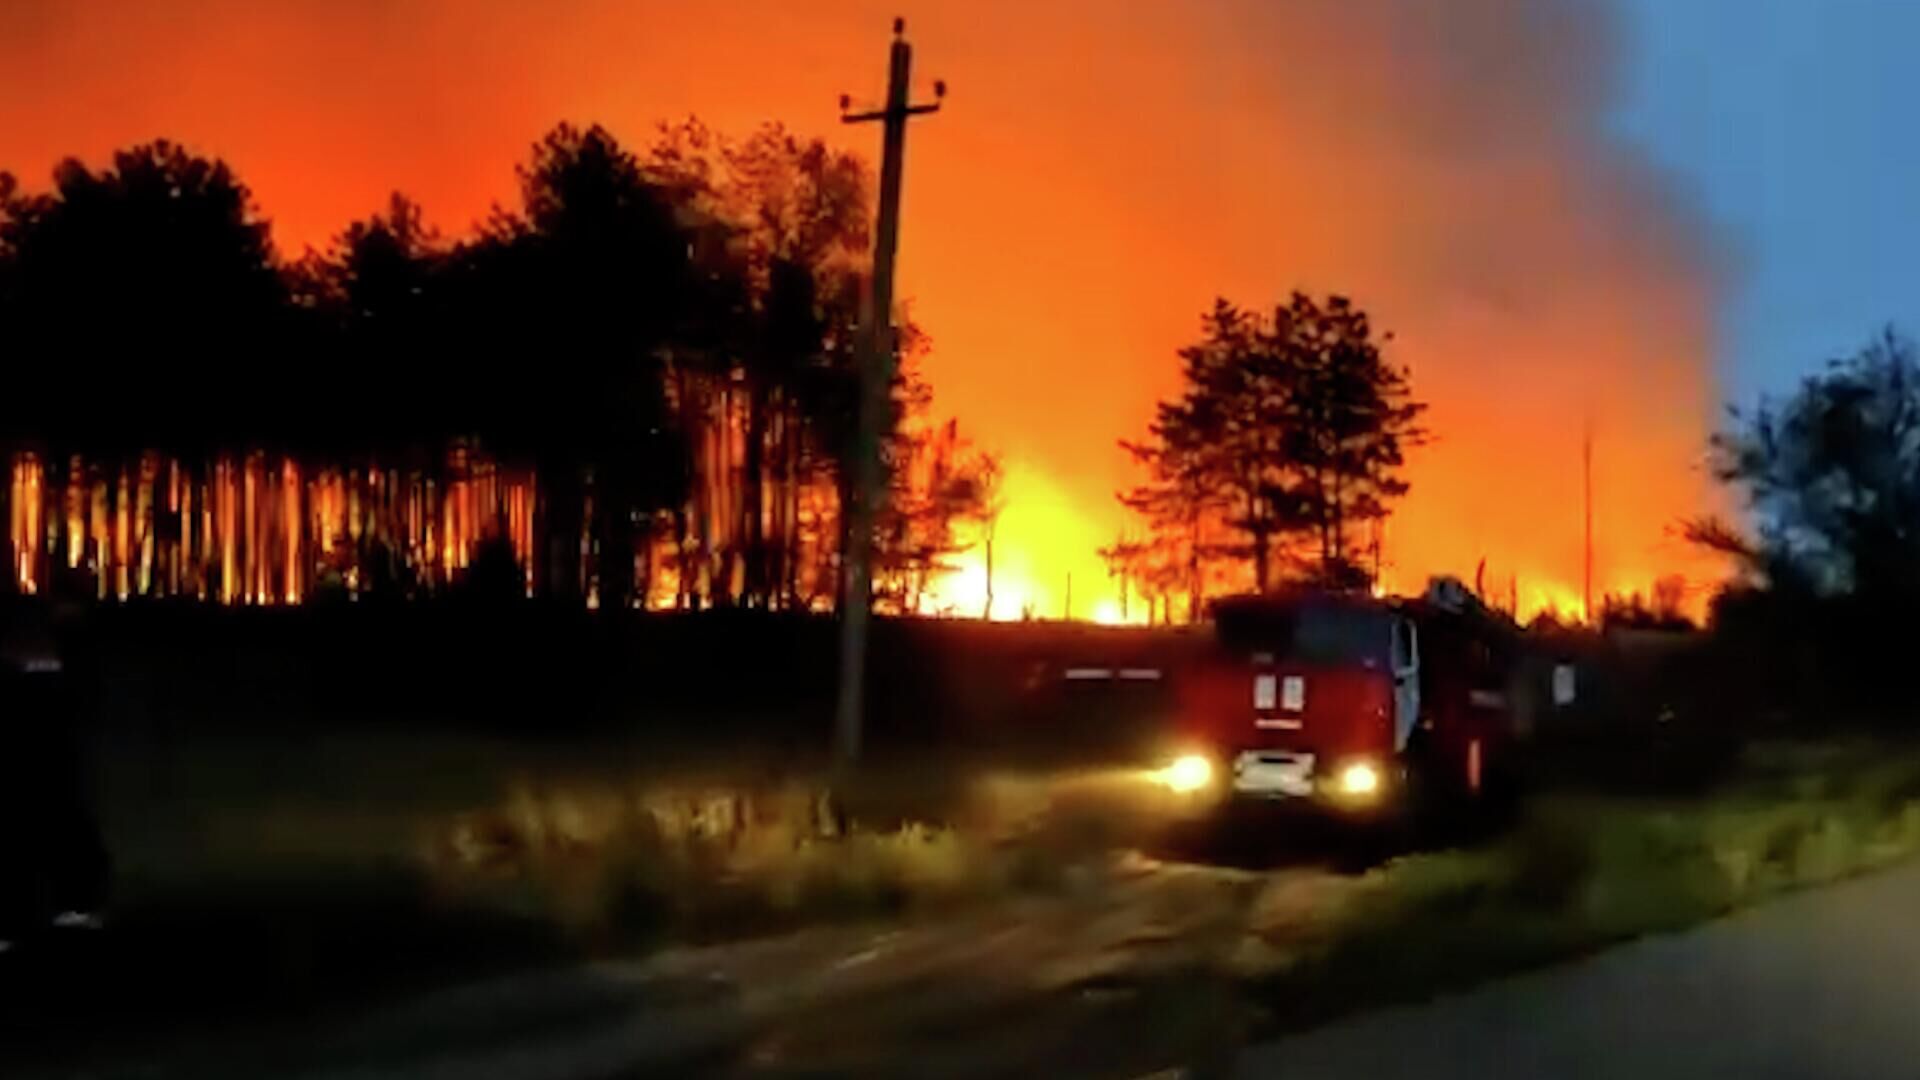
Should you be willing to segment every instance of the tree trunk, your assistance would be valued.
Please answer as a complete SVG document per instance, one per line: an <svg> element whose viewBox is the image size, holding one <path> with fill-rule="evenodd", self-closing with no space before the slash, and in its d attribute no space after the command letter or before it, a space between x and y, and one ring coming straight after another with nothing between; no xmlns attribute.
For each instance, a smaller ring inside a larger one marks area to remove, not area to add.
<svg viewBox="0 0 1920 1080"><path fill-rule="evenodd" d="M837 495L836 522L837 542L834 549L833 568L833 579L836 584L831 593L833 606L836 611L840 609L842 597L846 590L840 583L846 574L845 563L851 535L852 478L850 469L843 466L838 472L836 478Z"/></svg>
<svg viewBox="0 0 1920 1080"><path fill-rule="evenodd" d="M602 609L623 609L631 604L635 577L635 532L632 507L620 491L622 486L617 481L597 483L594 491L595 531L599 540L598 563L599 602Z"/></svg>
<svg viewBox="0 0 1920 1080"><path fill-rule="evenodd" d="M694 568L688 510L684 504L673 511L673 526L675 538L676 592L676 608L683 611L693 608ZM689 498L698 498L697 492Z"/></svg>
<svg viewBox="0 0 1920 1080"><path fill-rule="evenodd" d="M693 582L698 596L697 607L713 607L718 598L715 594L718 586L711 579L715 556L712 529L713 510L724 478L717 476L715 466L714 437L709 426L703 429L700 445L702 483L696 491L694 518L695 535L693 547L696 560Z"/></svg>
<svg viewBox="0 0 1920 1080"><path fill-rule="evenodd" d="M19 476L20 460L10 449L0 453L7 465L7 480L4 491L0 491L0 516L5 516L9 523L9 531L6 549L8 556L7 580L0 591L11 592L18 590L23 556L31 547L26 544L17 544L13 524L18 516L24 521L24 517L19 514L14 505L16 481Z"/></svg>
<svg viewBox="0 0 1920 1080"><path fill-rule="evenodd" d="M570 466L547 469L546 482L542 485L549 493L546 518L547 566L547 594L562 603L583 602L585 597L581 569L581 544L584 513L584 495L578 471ZM429 504L425 511L431 516L435 509Z"/></svg>
<svg viewBox="0 0 1920 1080"><path fill-rule="evenodd" d="M1195 512L1189 519L1190 537L1188 556L1189 623L1198 623L1201 618L1201 610L1203 586L1200 557L1202 546L1202 537L1199 513Z"/></svg>
<svg viewBox="0 0 1920 1080"><path fill-rule="evenodd" d="M738 601L734 583L740 579L740 512L738 497L741 480L734 468L734 432L737 423L734 392L729 381L721 390L721 418L715 446L717 461L714 474L720 486L720 497L712 518L721 534L721 562L717 580L711 586L714 602L731 607Z"/></svg>
<svg viewBox="0 0 1920 1080"><path fill-rule="evenodd" d="M982 619L991 621L994 601L994 553L996 524L990 524L986 532L984 553L985 573L985 601Z"/></svg>
<svg viewBox="0 0 1920 1080"><path fill-rule="evenodd" d="M801 605L799 579L802 556L802 537L800 524L802 489L805 484L800 468L800 430L790 430L785 480L787 505L784 568L785 605L790 609Z"/></svg>
<svg viewBox="0 0 1920 1080"><path fill-rule="evenodd" d="M769 478L766 500L768 531L763 543L764 550L766 605L770 610L786 607L785 587L789 528L787 487L790 476L789 462L790 420L777 397L769 418L770 459L767 467Z"/></svg>
<svg viewBox="0 0 1920 1080"><path fill-rule="evenodd" d="M1332 531L1333 557L1344 567L1345 561L1344 522L1344 497L1343 472L1337 467L1332 471L1333 479L1332 496L1328 508Z"/></svg>
<svg viewBox="0 0 1920 1080"><path fill-rule="evenodd" d="M744 424L745 436L738 543L744 561L742 598L746 606L771 607L765 536L765 513L764 500L767 427L767 405L765 391L756 384L750 385L744 397L746 415Z"/></svg>
<svg viewBox="0 0 1920 1080"><path fill-rule="evenodd" d="M655 552L658 521L656 512L649 511L642 519L635 538L635 551L638 575L634 588L634 598L638 607L646 611L651 603L654 572Z"/></svg>

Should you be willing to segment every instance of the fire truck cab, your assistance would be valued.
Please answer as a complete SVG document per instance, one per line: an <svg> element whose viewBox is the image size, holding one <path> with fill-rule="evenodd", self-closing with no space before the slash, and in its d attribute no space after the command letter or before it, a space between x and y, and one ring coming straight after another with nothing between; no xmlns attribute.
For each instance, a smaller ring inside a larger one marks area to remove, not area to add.
<svg viewBox="0 0 1920 1080"><path fill-rule="evenodd" d="M1184 680L1178 699L1178 756L1158 774L1174 791L1226 800L1296 800L1359 815L1409 806L1413 792L1478 798L1504 762L1515 730L1510 703L1515 637L1502 617L1484 608L1456 582L1442 578L1423 597L1387 599L1307 590L1221 600L1213 608L1213 645Z"/></svg>

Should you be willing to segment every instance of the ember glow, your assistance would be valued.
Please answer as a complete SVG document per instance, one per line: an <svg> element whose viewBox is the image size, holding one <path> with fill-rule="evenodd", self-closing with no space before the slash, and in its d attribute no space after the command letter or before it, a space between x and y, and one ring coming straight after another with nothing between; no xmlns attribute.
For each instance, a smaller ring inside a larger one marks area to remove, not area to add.
<svg viewBox="0 0 1920 1080"><path fill-rule="evenodd" d="M1299 287L1352 294L1390 331L1438 438L1414 459L1413 486L1385 537L1390 585L1417 589L1429 572L1484 573L1490 595L1517 594L1523 611L1580 609L1583 555L1581 437L1594 431L1594 591L1643 590L1661 572L1705 583L1713 568L1668 535L1671 522L1708 505L1707 480L1694 466L1716 395L1709 368L1715 263L1707 233L1650 169L1607 135L1611 29L1596 6L1576 0L1220 0L1131 6L933 1L906 5L922 76L952 84L950 107L910 136L901 291L934 342L925 366L937 403L1011 466L995 555L994 618L1062 614L1109 620L1133 619L1094 552L1127 525L1111 494L1133 478L1114 441L1136 435L1175 378L1174 355L1216 293L1258 306ZM403 189L445 233L458 234L511 194L512 165L556 119L599 121L636 144L659 122L695 113L721 130L744 131L769 118L873 154L869 130L835 123L838 94L877 94L885 29L896 5L585 3L262 4L215 0L159 5L18 0L0 11L0 162L37 187L51 163L165 135L229 160L252 188L284 253L299 254ZM234 465L234 496L211 513L278 504L286 522L233 522L264 544L296 535L295 517L331 513L326 479ZM927 604L974 615L986 604L984 555L976 548ZM454 566L473 520L447 514L443 492L417 530L435 562ZM141 573L137 499L111 541L116 564ZM269 597L299 584L258 579L242 586Z"/></svg>
<svg viewBox="0 0 1920 1080"><path fill-rule="evenodd" d="M15 583L26 593L40 592L49 554L68 568L85 568L100 597L187 596L229 604L299 604L318 585L360 592L358 551L376 544L430 587L444 586L467 566L477 544L500 530L524 568L532 553L534 480L459 452L451 463L452 480L443 485L395 470L305 470L294 461L260 454L217 459L203 483L194 483L178 462L144 454L137 476L127 469L112 476L76 457L57 486L65 493L65 514L47 521L41 513L49 483L47 464L27 455L16 460L11 475L9 535ZM160 505L179 526L175 535L160 526ZM336 581L310 581L315 569Z"/></svg>

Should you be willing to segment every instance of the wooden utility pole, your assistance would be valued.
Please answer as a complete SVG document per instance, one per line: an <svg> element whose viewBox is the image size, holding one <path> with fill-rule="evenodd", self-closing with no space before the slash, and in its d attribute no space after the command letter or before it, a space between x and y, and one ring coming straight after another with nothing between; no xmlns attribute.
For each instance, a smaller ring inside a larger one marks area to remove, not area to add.
<svg viewBox="0 0 1920 1080"><path fill-rule="evenodd" d="M887 94L883 109L851 113L849 96L840 98L844 123L883 122L883 154L872 263L856 352L860 383L851 506L843 509L848 513L841 608L841 655L834 737L835 764L844 769L858 759L863 735L865 667L872 587L872 533L885 488L880 446L887 417L897 347L892 325L893 284L898 237L906 123L910 117L937 111L946 87L936 81L934 104L911 105L908 100L912 49L904 38L904 19L894 19Z"/></svg>

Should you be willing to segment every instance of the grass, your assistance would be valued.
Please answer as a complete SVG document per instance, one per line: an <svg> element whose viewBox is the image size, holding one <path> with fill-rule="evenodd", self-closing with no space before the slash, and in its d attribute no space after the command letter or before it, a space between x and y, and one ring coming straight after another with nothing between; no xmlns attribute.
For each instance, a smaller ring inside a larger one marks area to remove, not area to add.
<svg viewBox="0 0 1920 1080"><path fill-rule="evenodd" d="M1298 1029L1354 1009L1419 998L1505 973L1587 953L1632 937L1675 930L1798 888L1822 884L1891 864L1920 850L1920 751L1859 743L1834 745L1775 744L1753 748L1728 780L1701 795L1658 798L1546 794L1536 799L1514 829L1477 848L1409 854L1333 885L1310 911L1249 927L1255 960L1238 973L1272 1029Z"/></svg>
<svg viewBox="0 0 1920 1080"><path fill-rule="evenodd" d="M457 815L430 836L422 858L438 889L481 907L525 908L552 920L567 936L593 946L634 944L667 936L700 939L757 934L820 921L892 915L906 910L1004 893L1020 872L1018 864L979 833L946 824L906 821L877 827L843 821L817 788L791 783L758 790L605 786L517 787L498 805Z"/></svg>
<svg viewBox="0 0 1920 1080"><path fill-rule="evenodd" d="M172 747L120 746L106 756L98 778L103 824L115 861L114 918L121 930L179 952L164 965L234 966L225 983L240 1004L263 1004L251 987L263 983L288 1000L330 997L354 982L400 989L488 968L564 963L677 941L709 941L762 935L802 926L938 910L1047 886L1080 860L1099 857L1114 841L1113 832L1056 811L1042 783L1007 777L978 782L963 769L897 764L830 804L820 783L751 763L685 768L655 750L607 739L547 746L442 734L362 733L229 735ZM229 940L235 948L205 950L208 942Z"/></svg>
<svg viewBox="0 0 1920 1080"><path fill-rule="evenodd" d="M437 987L508 971L560 967L674 943L743 939L821 923L885 919L982 902L1047 885L1063 872L1058 844L1007 842L1040 810L1030 784L973 784L897 767L832 807L805 778L777 778L760 762L694 765L649 745L606 739L541 744L436 733L362 731L225 733L216 738L109 745L98 770L99 813L116 865L108 948L76 965L61 957L44 971L29 955L0 974L0 1039L11 1058L57 1057L80 1045L133 1062L166 1048L228 1044L336 1013L345 1017Z"/></svg>
<svg viewBox="0 0 1920 1080"><path fill-rule="evenodd" d="M654 752L612 740L540 746L446 735L233 736L159 755L136 745L110 757L102 778L109 842L119 856L116 922L122 954L109 991L150 1031L247 1015L262 1026L313 1008L356 1009L505 969L559 966L676 943L728 941L835 922L942 924L944 916L1109 888L1100 870L1153 826L1152 807L1116 799L1118 772L985 773L940 760L898 759L831 804L806 777L738 763L689 772ZM1294 865L1272 875L1194 867L1195 904L1218 903L1228 931L1166 977L1116 968L1116 1008L1206 999L1206 1025L1247 1006L1253 1031L1293 1030L1356 1009L1415 998L1700 921L1781 893L1886 865L1920 849L1920 749L1873 743L1779 744L1751 747L1717 785L1675 794L1568 784L1536 793L1512 828L1463 846L1407 852L1358 872ZM1085 1023L1103 1008L1078 1000L1053 1006ZM188 989L174 975L190 968L203 976Z"/></svg>
<svg viewBox="0 0 1920 1080"><path fill-rule="evenodd" d="M25 1002L0 1001L0 1045L61 1037L46 1018L73 1017L66 1043L98 1045L123 1026L152 1039L225 1043L323 1009L352 1013L495 973L848 922L941 936L953 957L917 975L948 995L909 1011L926 1030L902 1045L929 1053L988 1042L986 1030L1017 1029L1037 1044L1103 1045L1115 1071L1137 1065L1137 1047L1219 1046L1223 1029L1282 1030L1585 953L1895 861L1920 848L1920 748L1872 743L1766 743L1729 760L1730 741L1597 715L1576 750L1549 755L1517 825L1467 844L1409 852L1354 871L1346 858L1256 862L1267 874L1203 864L1140 877L1107 871L1157 827L1152 807L1116 795L1168 708L1165 690L1053 684L1034 675L1081 659L1119 667L1136 648L1165 665L1186 643L1066 628L895 623L876 638L881 679L868 776L827 806L819 780L830 707L831 626L782 627L721 617L636 623L623 634L562 620L495 642L499 626L462 633L434 614L222 617L127 611L102 713L112 721L99 781L100 810L116 864L111 956L71 977L71 1010L40 981ZM1031 957L996 954L981 925L1045 937L1051 962L1098 974L1060 986L1032 984ZM829 1002L831 1042L855 1043L909 996L888 982L862 1008ZM1108 941L1078 932L1111 919L1149 931ZM1209 932L1139 907L1154 894ZM761 944L863 937L866 926Z"/></svg>

